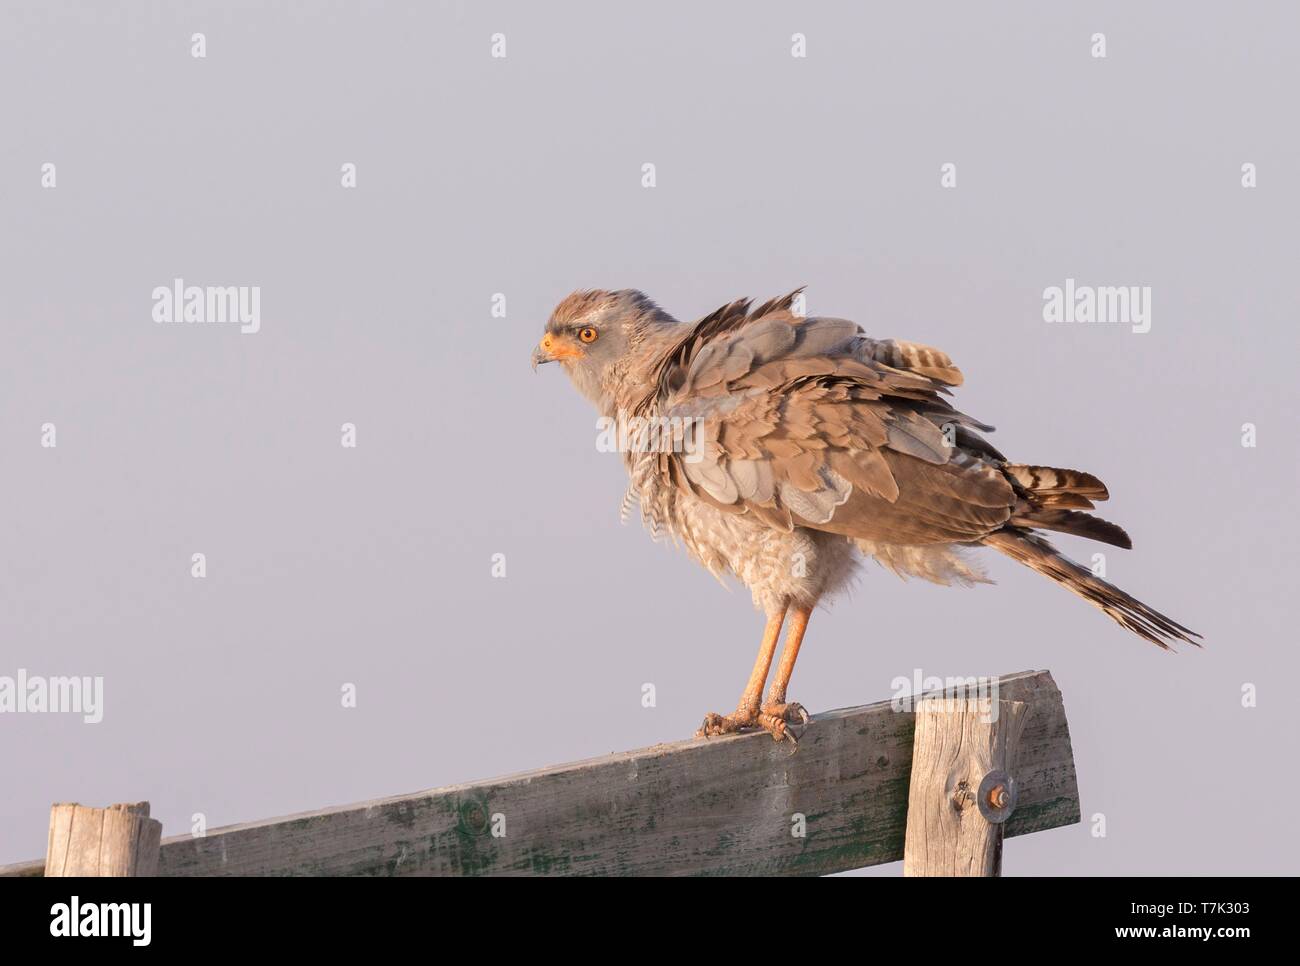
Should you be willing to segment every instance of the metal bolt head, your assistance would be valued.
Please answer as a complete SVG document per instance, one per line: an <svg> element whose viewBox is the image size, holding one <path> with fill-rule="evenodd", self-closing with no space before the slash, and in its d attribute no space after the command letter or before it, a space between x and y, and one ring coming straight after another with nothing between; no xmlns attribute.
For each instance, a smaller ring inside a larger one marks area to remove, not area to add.
<svg viewBox="0 0 1300 966"><path fill-rule="evenodd" d="M1017 791L1015 783L1004 771L994 770L987 774L980 783L977 801L981 815L989 822L999 824L1005 822L1013 812L1017 801Z"/></svg>

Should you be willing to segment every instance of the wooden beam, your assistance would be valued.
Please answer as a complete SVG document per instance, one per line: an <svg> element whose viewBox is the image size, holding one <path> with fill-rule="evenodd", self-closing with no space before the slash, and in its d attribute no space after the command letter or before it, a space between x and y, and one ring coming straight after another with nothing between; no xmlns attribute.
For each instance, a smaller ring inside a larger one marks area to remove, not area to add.
<svg viewBox="0 0 1300 966"><path fill-rule="evenodd" d="M111 805L107 808L95 808L74 804L54 804L51 809L46 860L43 868L47 876L79 877L90 876L120 877L151 876L157 874L160 853L161 823L149 817L149 802Z"/></svg>
<svg viewBox="0 0 1300 966"><path fill-rule="evenodd" d="M517 875L826 874L902 859L915 717L884 702L817 715L804 730L797 751L763 733L688 740L522 774L209 831L205 837L177 836L162 843L160 875ZM999 678L999 697L1028 704L1029 713L1021 743L1019 804L1005 830L1012 836L1079 822L1079 805L1069 733L1060 693L1048 672L1038 670ZM0 875L40 874L29 863L0 869Z"/></svg>
<svg viewBox="0 0 1300 966"><path fill-rule="evenodd" d="M928 698L917 706L904 857L904 876L1000 876L1004 824L1014 813L1018 791L1016 760L1028 709L1026 702L970 698Z"/></svg>

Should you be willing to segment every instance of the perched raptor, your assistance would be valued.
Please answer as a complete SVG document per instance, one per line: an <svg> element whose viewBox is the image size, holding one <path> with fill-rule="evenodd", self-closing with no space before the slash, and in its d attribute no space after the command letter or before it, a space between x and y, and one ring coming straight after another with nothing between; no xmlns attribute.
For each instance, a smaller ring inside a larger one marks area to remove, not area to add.
<svg viewBox="0 0 1300 966"><path fill-rule="evenodd" d="M624 509L635 499L652 534L668 533L714 574L732 573L747 585L767 621L756 663L734 714L708 714L698 734L716 735L759 726L779 740L795 738L788 724L808 721L805 710L785 696L812 609L846 586L864 555L903 576L918 576L940 584L988 582L966 549L988 546L1043 574L1094 605L1123 627L1162 647L1199 636L1058 553L1037 530L1074 534L1128 549L1132 544L1122 528L1085 512L1109 495L1100 480L1085 472L1010 462L979 434L991 428L954 409L947 398L963 377L945 353L922 345L870 338L851 320L797 317L791 309L797 292L752 308L748 299L727 304L692 325L679 323L638 290L574 292L557 306L532 357L533 365L557 360L616 431L631 480ZM762 693L787 616L790 620L784 649L765 702Z"/></svg>

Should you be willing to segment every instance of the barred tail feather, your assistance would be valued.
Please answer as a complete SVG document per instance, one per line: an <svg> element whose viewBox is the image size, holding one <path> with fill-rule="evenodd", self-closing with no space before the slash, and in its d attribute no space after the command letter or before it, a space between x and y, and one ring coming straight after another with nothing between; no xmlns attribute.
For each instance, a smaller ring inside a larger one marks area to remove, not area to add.
<svg viewBox="0 0 1300 966"><path fill-rule="evenodd" d="M1026 464L1007 464L1002 470L1023 488L1039 497L1049 500L1055 496L1072 495L1097 501L1106 501L1109 495L1107 488L1096 476L1082 471Z"/></svg>
<svg viewBox="0 0 1300 966"><path fill-rule="evenodd" d="M1024 529L1009 526L986 536L981 542L1051 579L1100 609L1119 625L1162 648L1169 649L1170 642L1177 640L1200 646L1195 639L1201 636L1150 607L1062 555L1045 539Z"/></svg>
<svg viewBox="0 0 1300 966"><path fill-rule="evenodd" d="M1125 549L1132 549L1131 540L1126 532L1116 524L1080 511L1067 509L1035 509L1018 513L1009 520L1012 525L1030 528L1046 529L1104 542Z"/></svg>

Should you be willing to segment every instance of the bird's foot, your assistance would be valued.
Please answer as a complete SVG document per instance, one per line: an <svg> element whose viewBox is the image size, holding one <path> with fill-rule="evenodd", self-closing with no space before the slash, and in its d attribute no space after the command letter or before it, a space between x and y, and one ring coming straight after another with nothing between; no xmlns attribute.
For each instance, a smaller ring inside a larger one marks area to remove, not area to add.
<svg viewBox="0 0 1300 966"><path fill-rule="evenodd" d="M761 712L789 723L805 725L809 723L810 717L805 708L797 702L784 702L780 703L768 703L762 707Z"/></svg>
<svg viewBox="0 0 1300 966"><path fill-rule="evenodd" d="M711 712L706 715L700 728L695 732L695 737L705 737L722 735L737 732L756 725L757 711L751 711L740 709L731 715L725 716Z"/></svg>
<svg viewBox="0 0 1300 966"><path fill-rule="evenodd" d="M802 707L796 703L767 705L761 709L739 709L731 715L723 716L716 713L707 713L700 728L696 733L695 737L707 737L733 733L752 728L760 728L770 733L775 741L787 741L797 746L797 738L787 723L807 723L809 717Z"/></svg>

